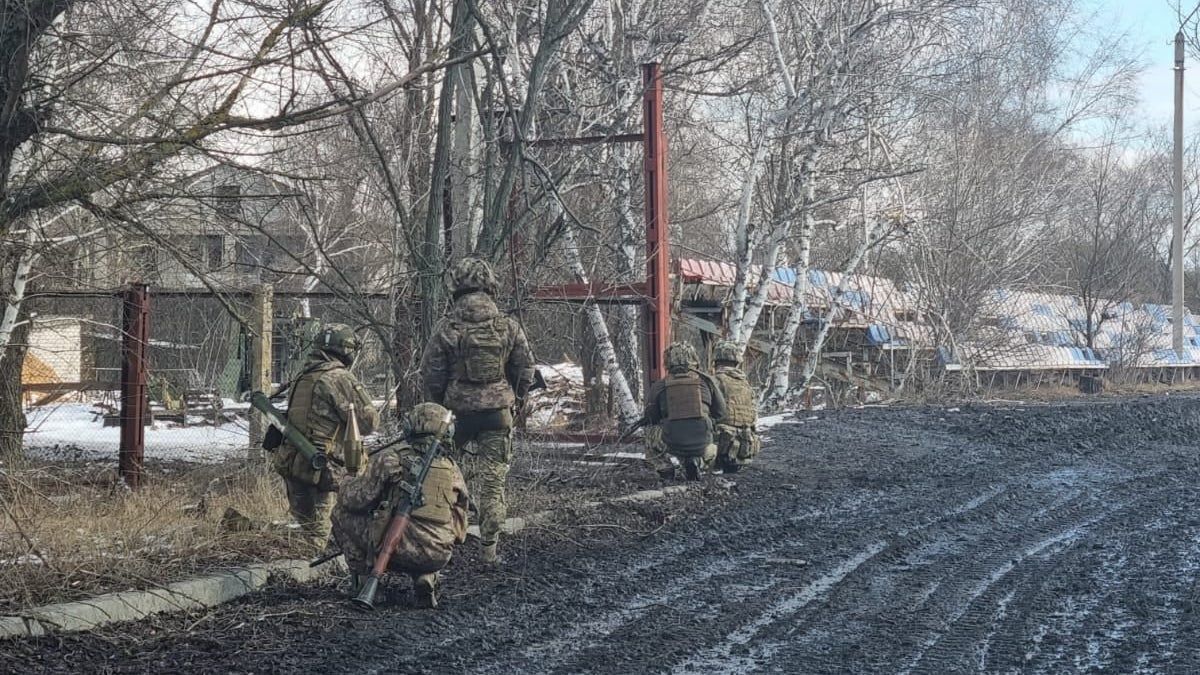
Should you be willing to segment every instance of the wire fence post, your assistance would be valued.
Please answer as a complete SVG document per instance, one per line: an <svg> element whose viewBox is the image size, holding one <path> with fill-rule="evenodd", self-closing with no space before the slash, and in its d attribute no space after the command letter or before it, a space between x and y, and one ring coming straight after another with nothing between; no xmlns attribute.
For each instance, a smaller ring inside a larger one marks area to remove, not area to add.
<svg viewBox="0 0 1200 675"><path fill-rule="evenodd" d="M252 319L252 335L249 355L250 367L250 390L270 392L272 381L271 375L273 319L273 287L269 284L261 284L255 288L253 298ZM266 421L262 414L255 410L251 410L249 418L249 439L248 458L252 461L261 461L265 458L262 449L262 440L266 430Z"/></svg>
<svg viewBox="0 0 1200 675"><path fill-rule="evenodd" d="M147 348L149 340L149 295L147 285L135 284L125 291L123 301L122 331L121 402L119 460L119 474L123 482L131 489L137 489L140 485L143 473L145 437L145 427L148 420L149 410L147 394Z"/></svg>

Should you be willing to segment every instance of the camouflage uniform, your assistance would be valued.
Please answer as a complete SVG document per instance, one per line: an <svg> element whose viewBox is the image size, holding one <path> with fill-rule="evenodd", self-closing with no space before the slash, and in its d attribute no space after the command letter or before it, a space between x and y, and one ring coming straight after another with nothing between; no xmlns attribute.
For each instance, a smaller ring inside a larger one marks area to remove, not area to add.
<svg viewBox="0 0 1200 675"><path fill-rule="evenodd" d="M296 447L287 441L273 453L273 468L284 478L291 515L301 526L307 539L316 547L325 546L330 530L329 518L338 481L342 474L341 464L346 472L357 474L361 460L361 441L346 441L351 408L361 434L371 434L379 424L379 416L365 390L348 368L357 349L352 330L344 325L334 324L323 331L321 337L331 336L330 340L319 341L312 350L301 374L292 385L287 414L289 423L329 457L331 464L322 471L314 470L309 461Z"/></svg>
<svg viewBox="0 0 1200 675"><path fill-rule="evenodd" d="M645 418L650 425L658 425L656 430L648 430L646 438L661 438L652 450L648 441L647 456L656 455L651 464L668 461L662 453L669 453L682 459L689 478L698 478L700 469L710 467L716 456L716 447L713 441L713 424L726 416L725 400L716 381L709 375L698 370L698 359L691 345L676 343L667 348L665 360L670 373L665 379L655 382L648 391ZM659 469L661 475L668 476L665 467Z"/></svg>
<svg viewBox="0 0 1200 675"><path fill-rule="evenodd" d="M337 503L332 515L333 535L344 554L348 568L355 576L369 573L390 521L393 506L405 496L397 486L402 482L413 483L413 469L433 441L435 435L406 433L408 441L374 456L365 474L348 480L341 486ZM457 466L449 457L440 454L434 460L422 486L423 506L412 511L408 528L389 562L389 572L410 574L418 591L436 589L438 572L450 561L454 547L466 539L469 497L466 484ZM409 415L417 415L423 410L446 411L436 404L422 403ZM435 597L426 606L437 606Z"/></svg>
<svg viewBox="0 0 1200 675"><path fill-rule="evenodd" d="M467 444L473 444L472 479L476 482L477 503L480 515L480 535L486 560L494 561L499 533L507 515L505 485L512 453L512 406L527 393L534 377L533 361L524 331L515 320L500 313L493 299L497 283L489 265L481 260L463 259L451 268L451 285L455 300L448 316L438 324L424 351L421 364L424 391L427 399L445 406L455 413L458 425L454 440L457 451L465 451Z"/></svg>
<svg viewBox="0 0 1200 675"><path fill-rule="evenodd" d="M756 432L757 414L756 395L740 365L741 351L736 344L730 341L721 341L715 348L715 376L726 402L727 414L715 427L718 453L717 465L726 472L733 473L752 460L759 452L760 440Z"/></svg>

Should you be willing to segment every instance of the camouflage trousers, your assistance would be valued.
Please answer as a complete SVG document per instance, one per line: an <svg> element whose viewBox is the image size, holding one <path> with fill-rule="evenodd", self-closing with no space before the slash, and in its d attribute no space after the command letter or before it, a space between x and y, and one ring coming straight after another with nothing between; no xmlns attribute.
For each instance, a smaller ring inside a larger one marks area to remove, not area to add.
<svg viewBox="0 0 1200 675"><path fill-rule="evenodd" d="M460 416L456 423L455 445L459 455L459 460L479 512L480 541L487 544L496 542L507 517L507 506L505 489L512 456L512 437L511 418L506 411L500 420L508 420L502 429L479 429L469 413ZM498 426L491 423L492 415L483 426Z"/></svg>
<svg viewBox="0 0 1200 675"><path fill-rule="evenodd" d="M663 431L661 425L650 425L645 428L643 438L645 458L654 470L661 473L674 469L675 464L663 438ZM710 444L705 450L702 459L702 469L711 470L714 465L717 455L717 448L716 444Z"/></svg>
<svg viewBox="0 0 1200 675"><path fill-rule="evenodd" d="M737 466L747 465L758 453L760 448L760 439L753 427L735 427L721 424L717 424L715 429L716 435L719 463L727 463Z"/></svg>
<svg viewBox="0 0 1200 675"><path fill-rule="evenodd" d="M284 478L290 514L301 526L303 534L310 544L319 550L325 546L329 538L331 527L330 515L335 503L335 492L320 489L322 486L289 478Z"/></svg>

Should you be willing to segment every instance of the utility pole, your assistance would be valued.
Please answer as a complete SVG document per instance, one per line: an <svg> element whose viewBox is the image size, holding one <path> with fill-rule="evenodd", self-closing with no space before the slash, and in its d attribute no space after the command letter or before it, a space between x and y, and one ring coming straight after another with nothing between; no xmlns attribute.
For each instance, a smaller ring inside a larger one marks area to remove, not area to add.
<svg viewBox="0 0 1200 675"><path fill-rule="evenodd" d="M1183 359L1184 287L1184 273L1183 182L1183 103L1184 81L1184 36L1181 29L1175 36L1175 81L1174 104L1173 204L1174 218L1171 259L1172 263L1173 348L1178 358Z"/></svg>

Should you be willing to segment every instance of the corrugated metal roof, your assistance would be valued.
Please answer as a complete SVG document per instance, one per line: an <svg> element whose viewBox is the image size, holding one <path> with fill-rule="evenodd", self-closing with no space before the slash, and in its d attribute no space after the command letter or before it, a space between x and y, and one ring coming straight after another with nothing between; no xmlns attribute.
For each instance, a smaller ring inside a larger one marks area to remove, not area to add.
<svg viewBox="0 0 1200 675"><path fill-rule="evenodd" d="M1079 298L1062 294L996 288L989 293L991 307L984 307L984 316L991 319L995 334L984 344L960 344L960 354L942 356L949 365L967 361L980 370L1042 369L1060 368L1097 369L1122 360L1124 352L1139 351L1137 367L1200 365L1200 320L1188 313L1185 318L1187 347L1181 360L1171 348L1170 306L1151 304L1136 306L1128 302L1113 305L1095 333L1096 351L1086 347L1082 337L1086 329L1086 314ZM918 316L915 292L898 287L892 280L865 275L849 275L823 270L810 270L807 276L806 303L814 310L807 319L815 322L825 315L821 309L838 306L837 322L843 327L865 329L870 344L893 347L931 347L933 333L925 323L909 320ZM729 263L681 258L679 268L684 281L721 287L734 285L737 270ZM767 295L769 304L791 304L797 275L793 268L775 268ZM762 269L756 266L749 273L755 279Z"/></svg>

